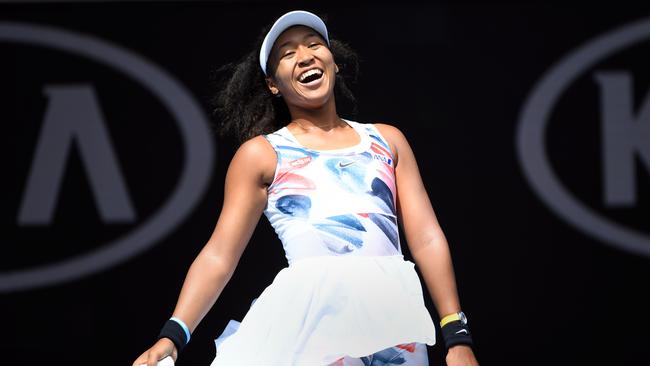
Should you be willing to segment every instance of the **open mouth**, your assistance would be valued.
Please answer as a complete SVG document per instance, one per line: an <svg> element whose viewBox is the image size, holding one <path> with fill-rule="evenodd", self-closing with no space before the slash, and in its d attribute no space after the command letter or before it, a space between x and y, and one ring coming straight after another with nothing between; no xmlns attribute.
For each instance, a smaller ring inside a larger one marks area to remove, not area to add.
<svg viewBox="0 0 650 366"><path fill-rule="evenodd" d="M298 77L298 81L303 84L307 84L311 82L319 79L323 76L323 72L321 69L315 68L311 69L304 72Z"/></svg>

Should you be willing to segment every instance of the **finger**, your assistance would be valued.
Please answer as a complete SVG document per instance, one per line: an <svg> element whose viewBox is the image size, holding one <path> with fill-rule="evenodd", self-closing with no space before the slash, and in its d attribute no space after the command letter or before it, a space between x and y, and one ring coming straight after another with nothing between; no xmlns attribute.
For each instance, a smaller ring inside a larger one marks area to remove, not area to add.
<svg viewBox="0 0 650 366"><path fill-rule="evenodd" d="M152 352L150 352L149 355L147 362L147 366L157 366L157 363L160 358L156 353Z"/></svg>
<svg viewBox="0 0 650 366"><path fill-rule="evenodd" d="M132 366L141 366L142 364L146 364L148 355L148 351L146 351L141 355L133 362Z"/></svg>
<svg viewBox="0 0 650 366"><path fill-rule="evenodd" d="M148 361L147 366L157 366L158 362L169 355L169 353L166 349L162 348L162 349L158 348L158 349L154 351L150 351L150 353Z"/></svg>
<svg viewBox="0 0 650 366"><path fill-rule="evenodd" d="M162 338L159 342L161 346L164 353L160 359L164 358L164 357L168 356L172 357L173 360L176 361L177 355L177 351L175 346L172 341L166 338Z"/></svg>

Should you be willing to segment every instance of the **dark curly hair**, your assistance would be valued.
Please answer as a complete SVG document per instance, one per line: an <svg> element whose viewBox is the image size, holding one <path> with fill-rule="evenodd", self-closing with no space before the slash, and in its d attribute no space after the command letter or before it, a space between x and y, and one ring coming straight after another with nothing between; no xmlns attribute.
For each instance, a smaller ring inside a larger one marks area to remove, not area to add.
<svg viewBox="0 0 650 366"><path fill-rule="evenodd" d="M213 85L216 90L210 101L212 115L217 120L216 127L219 136L223 138L232 134L240 144L258 135L270 133L291 122L288 108L283 98L275 97L268 88L265 80L265 76L259 65L259 51L264 37L273 24L268 24L262 31L255 44L256 46L238 62L226 64L214 71L211 78ZM353 85L357 82L359 70L359 58L356 52L345 43L330 37L330 50L339 69L335 81L334 93L338 114L352 118L357 114L356 100L351 90L346 83ZM273 65L269 65L269 75L274 72Z"/></svg>

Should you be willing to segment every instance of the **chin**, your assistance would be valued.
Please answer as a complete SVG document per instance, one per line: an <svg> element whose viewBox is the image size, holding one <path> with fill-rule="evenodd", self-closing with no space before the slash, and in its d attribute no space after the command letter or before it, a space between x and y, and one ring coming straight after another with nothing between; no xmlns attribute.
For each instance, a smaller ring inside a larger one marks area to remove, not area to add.
<svg viewBox="0 0 650 366"><path fill-rule="evenodd" d="M332 96L333 95L326 94L322 95L315 95L307 97L308 96L302 96L306 99L303 99L302 107L310 109L317 109L321 108L326 105Z"/></svg>
<svg viewBox="0 0 650 366"><path fill-rule="evenodd" d="M334 90L333 86L329 82L327 79L324 84L326 84L315 90L301 90L300 84L294 86L296 94L300 97L300 106L306 108L314 109L322 107L334 96Z"/></svg>

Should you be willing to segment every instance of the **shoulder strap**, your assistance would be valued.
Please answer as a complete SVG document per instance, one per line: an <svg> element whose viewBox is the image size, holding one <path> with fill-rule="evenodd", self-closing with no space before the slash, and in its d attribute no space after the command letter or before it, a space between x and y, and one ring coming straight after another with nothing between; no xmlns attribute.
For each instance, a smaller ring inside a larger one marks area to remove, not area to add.
<svg viewBox="0 0 650 366"><path fill-rule="evenodd" d="M284 127L271 133L263 135L263 136L273 147L276 152L279 164L281 164L283 159L290 161L299 158L304 157L305 155L310 153L297 144L293 139L286 135L288 132Z"/></svg>
<svg viewBox="0 0 650 366"><path fill-rule="evenodd" d="M367 123L363 125L366 126L366 129L373 142L377 143L384 148L393 155L393 153L389 143L388 142L373 123Z"/></svg>
<svg viewBox="0 0 650 366"><path fill-rule="evenodd" d="M282 156L280 147L282 138L284 137L277 131L268 134L264 134L262 135L271 145L276 153L278 166L282 164L281 163Z"/></svg>

